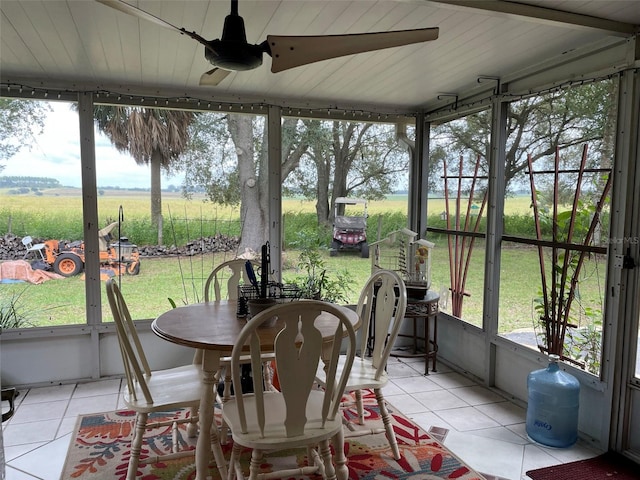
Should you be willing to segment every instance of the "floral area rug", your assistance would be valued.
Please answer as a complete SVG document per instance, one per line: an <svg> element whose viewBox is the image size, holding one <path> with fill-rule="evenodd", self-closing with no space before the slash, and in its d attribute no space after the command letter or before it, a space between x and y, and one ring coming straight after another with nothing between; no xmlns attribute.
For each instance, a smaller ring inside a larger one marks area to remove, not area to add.
<svg viewBox="0 0 640 480"><path fill-rule="evenodd" d="M393 406L388 405L402 458L397 461L392 458L384 433L347 438L345 446L350 480L384 480L388 479L435 480L439 479L482 480L482 476L474 471L431 436L400 413ZM73 434L62 475L61 480L125 479L129 457L130 442L136 415L131 411L117 411L98 414L80 416ZM190 457L154 463L139 468L138 475L139 480L187 480L195 478L194 458ZM164 427L149 431L143 446L141 459L169 452L172 444L171 427ZM265 459L263 466L265 473L280 465L301 466L306 465L306 451L302 450L270 453ZM383 424L372 392L365 392L366 429ZM177 410L151 415L148 422L181 418L189 414L188 410ZM187 438L186 427L179 429L179 443L181 449L195 449L195 438ZM365 428L353 423L356 416L355 410L345 409L344 414L350 430ZM211 465L208 474L214 480L221 480L215 465ZM251 452L247 450L242 454L246 475ZM225 459L229 459L231 448L231 438L223 448ZM321 477L313 475L305 478L316 480Z"/></svg>

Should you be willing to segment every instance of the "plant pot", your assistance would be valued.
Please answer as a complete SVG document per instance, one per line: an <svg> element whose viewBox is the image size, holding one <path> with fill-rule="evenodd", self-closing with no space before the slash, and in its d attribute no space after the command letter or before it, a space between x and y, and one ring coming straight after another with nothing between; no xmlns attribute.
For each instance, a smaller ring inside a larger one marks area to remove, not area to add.
<svg viewBox="0 0 640 480"><path fill-rule="evenodd" d="M257 299L251 299L247 302L250 315L253 317L255 316L264 310L273 306L276 305L276 300L272 298L259 298Z"/></svg>

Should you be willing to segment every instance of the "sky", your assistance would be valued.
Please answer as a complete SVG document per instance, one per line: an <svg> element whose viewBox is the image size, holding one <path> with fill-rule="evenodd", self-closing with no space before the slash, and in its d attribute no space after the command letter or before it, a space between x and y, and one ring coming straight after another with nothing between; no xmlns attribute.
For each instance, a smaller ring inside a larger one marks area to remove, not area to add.
<svg viewBox="0 0 640 480"><path fill-rule="evenodd" d="M47 116L43 133L37 137L31 148L24 148L15 155L2 163L6 167L0 172L0 176L30 176L56 178L63 186L81 187L81 176L78 115L67 102L49 102L53 109ZM106 137L96 131L96 167L98 187L113 186L124 188L150 188L150 167L137 165L131 156L118 152ZM178 186L182 181L181 177L163 177L162 181L163 189L172 184Z"/></svg>

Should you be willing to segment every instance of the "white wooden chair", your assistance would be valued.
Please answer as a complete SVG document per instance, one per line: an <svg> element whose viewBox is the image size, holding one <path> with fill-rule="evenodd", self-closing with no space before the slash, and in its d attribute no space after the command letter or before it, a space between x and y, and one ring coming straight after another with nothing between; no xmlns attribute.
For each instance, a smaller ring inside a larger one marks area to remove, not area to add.
<svg viewBox="0 0 640 480"><path fill-rule="evenodd" d="M126 406L136 412L136 422L131 443L131 450L126 479L133 480L137 478L139 466L157 462L163 458L175 458L195 455L195 449L178 452L177 447L177 429L179 423L188 423L187 432L189 436L196 436L198 416L193 413L198 411L200 399L202 372L200 366L194 364L163 370L151 370L125 301L114 279L108 279L106 285L107 296L116 327L127 383L123 399ZM161 457L151 456L143 461L140 456L145 430L161 426L173 426L173 453ZM192 415L185 419L148 423L149 413L184 407L191 408Z"/></svg>
<svg viewBox="0 0 640 480"><path fill-rule="evenodd" d="M354 436L386 432L385 433L393 455L396 460L400 459L399 449L388 411L385 404L382 389L388 382L386 364L400 329L406 310L406 286L398 274L389 270L378 270L369 277L361 292L356 310L362 321L360 329L359 349L348 378L345 393L355 392L359 423L364 426L364 412L361 389L370 389L374 391L385 429L374 429L349 432L346 436ZM374 319L373 345L371 349L371 356L367 356L369 339L368 335L372 319ZM326 375L323 368L317 370L317 380L322 386L326 381ZM349 360L344 357L337 368L342 368L342 363Z"/></svg>
<svg viewBox="0 0 640 480"><path fill-rule="evenodd" d="M281 392L264 391L262 383L254 378L254 394L241 393L237 387L235 396L223 405L223 418L231 428L233 443L228 479L245 479L240 462L240 454L243 447L252 449L249 478L252 480L278 478L319 473L324 478L346 480L348 476L344 451L344 442L340 403L356 347L355 333L347 316L336 306L322 301L300 300L271 307L252 318L243 329L233 350L231 361L234 385L239 386L239 366L249 344L252 368L259 368L262 361L261 350L270 346L263 346L261 340L261 325L276 316L285 324L275 339L274 349ZM306 447L308 466L302 467L295 465L288 469L258 475L264 454L271 451ZM331 354L324 358L329 376L324 389L316 389L315 380L316 369L323 364L323 336L313 323L323 311L333 315L339 320L334 335L339 341L332 342ZM340 356L341 343L346 334L347 354ZM331 458L330 440L335 452L335 468ZM338 359L342 360L342 369L337 369Z"/></svg>

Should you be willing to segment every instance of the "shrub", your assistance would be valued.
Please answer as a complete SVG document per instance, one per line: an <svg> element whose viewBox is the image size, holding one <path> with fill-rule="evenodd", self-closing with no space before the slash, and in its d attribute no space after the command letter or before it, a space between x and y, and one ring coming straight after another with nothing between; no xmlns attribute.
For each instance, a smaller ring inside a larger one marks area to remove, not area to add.
<svg viewBox="0 0 640 480"><path fill-rule="evenodd" d="M530 238L535 237L535 224L533 216L520 214L513 214L504 217L504 231L506 234ZM543 228L543 234L545 234L545 230Z"/></svg>
<svg viewBox="0 0 640 480"><path fill-rule="evenodd" d="M20 328L34 326L30 321L29 317L32 312L24 303L21 299L28 287L17 293L14 293L7 298L3 298L0 304L0 330Z"/></svg>
<svg viewBox="0 0 640 480"><path fill-rule="evenodd" d="M317 299L335 303L347 303L352 290L351 287L353 280L347 269L335 272L334 276L329 275L322 256L316 246L310 246L300 251L298 268L306 274L296 277L294 282L301 292L303 298Z"/></svg>

